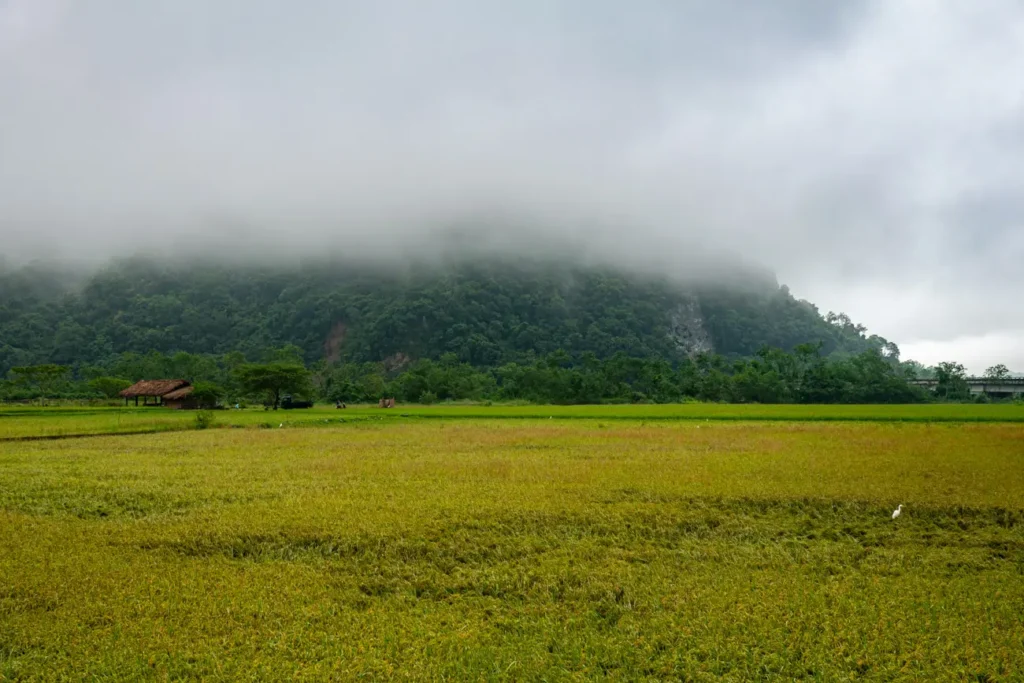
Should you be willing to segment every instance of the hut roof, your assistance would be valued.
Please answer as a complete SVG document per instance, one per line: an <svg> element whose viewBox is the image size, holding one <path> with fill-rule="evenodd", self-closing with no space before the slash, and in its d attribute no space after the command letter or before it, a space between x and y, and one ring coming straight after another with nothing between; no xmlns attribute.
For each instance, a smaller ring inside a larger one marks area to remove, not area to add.
<svg viewBox="0 0 1024 683"><path fill-rule="evenodd" d="M180 388L163 395L163 400L180 400L188 397L194 391L194 387L189 385Z"/></svg>
<svg viewBox="0 0 1024 683"><path fill-rule="evenodd" d="M190 386L189 381L182 379L162 379L160 380L142 380L120 392L120 395L126 398L143 397L160 397L179 389Z"/></svg>

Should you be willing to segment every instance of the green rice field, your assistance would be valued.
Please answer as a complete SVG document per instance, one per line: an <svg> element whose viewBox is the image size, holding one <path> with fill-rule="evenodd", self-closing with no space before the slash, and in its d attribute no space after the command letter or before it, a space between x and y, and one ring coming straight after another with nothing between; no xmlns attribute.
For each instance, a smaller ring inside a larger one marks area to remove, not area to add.
<svg viewBox="0 0 1024 683"><path fill-rule="evenodd" d="M570 419L669 421L702 420L785 421L962 422L1024 422L1024 404L970 405L944 404L922 405L866 405L844 406L694 404L666 405L543 406L525 405L506 405L402 406L385 410L368 406L353 406L343 410L323 406L312 409L267 411L259 409L213 411L214 423L220 427L334 426L352 422L439 419L448 421L459 419ZM195 413L159 408L66 408L0 407L0 440L182 430L194 429Z"/></svg>
<svg viewBox="0 0 1024 683"><path fill-rule="evenodd" d="M155 409L0 409L0 681L161 680L359 680L1024 681L1024 408L1017 406L681 406L482 406L218 411L211 429L195 430L195 413Z"/></svg>

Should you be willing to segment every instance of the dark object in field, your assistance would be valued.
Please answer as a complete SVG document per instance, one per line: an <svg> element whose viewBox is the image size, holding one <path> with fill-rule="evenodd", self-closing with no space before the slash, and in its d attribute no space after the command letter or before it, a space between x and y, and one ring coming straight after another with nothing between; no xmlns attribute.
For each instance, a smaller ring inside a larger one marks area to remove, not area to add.
<svg viewBox="0 0 1024 683"><path fill-rule="evenodd" d="M379 400L378 407L381 408L391 408L395 407L395 400L392 396L392 398L383 398Z"/></svg>
<svg viewBox="0 0 1024 683"><path fill-rule="evenodd" d="M346 404L340 401L336 401L336 409L346 409Z"/></svg>
<svg viewBox="0 0 1024 683"><path fill-rule="evenodd" d="M313 401L295 401L292 396L285 396L282 400L280 407L283 409L292 409L313 408Z"/></svg>

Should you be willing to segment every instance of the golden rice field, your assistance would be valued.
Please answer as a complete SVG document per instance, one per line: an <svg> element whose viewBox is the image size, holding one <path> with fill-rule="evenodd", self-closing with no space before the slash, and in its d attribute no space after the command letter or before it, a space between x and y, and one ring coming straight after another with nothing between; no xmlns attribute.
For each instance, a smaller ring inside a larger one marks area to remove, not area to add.
<svg viewBox="0 0 1024 683"><path fill-rule="evenodd" d="M636 419L627 415L448 419L439 411L435 419L395 418L295 424L275 429L214 429L30 441L0 440L0 680L757 680L1014 681L1024 679L1024 423L709 419ZM9 415L8 433L22 433L16 422L41 418ZM900 502L904 513L894 522L889 514Z"/></svg>

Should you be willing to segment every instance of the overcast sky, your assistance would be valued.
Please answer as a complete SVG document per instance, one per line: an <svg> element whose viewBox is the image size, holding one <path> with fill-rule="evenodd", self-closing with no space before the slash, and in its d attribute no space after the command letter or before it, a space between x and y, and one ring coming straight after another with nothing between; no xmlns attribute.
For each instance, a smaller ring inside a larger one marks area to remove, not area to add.
<svg viewBox="0 0 1024 683"><path fill-rule="evenodd" d="M248 231L250 243L315 253L338 246L354 253L411 244L438 226L532 225L549 235L584 240L595 253L636 264L687 269L694 248L735 250L773 269L797 296L847 314L925 363L958 358L976 372L997 361L1024 371L1024 4L1016 0L747 0L431 0L302 0L0 0L0 248L9 253L106 254L157 245L206 243L196 233ZM520 249L541 242L505 227Z"/></svg>

